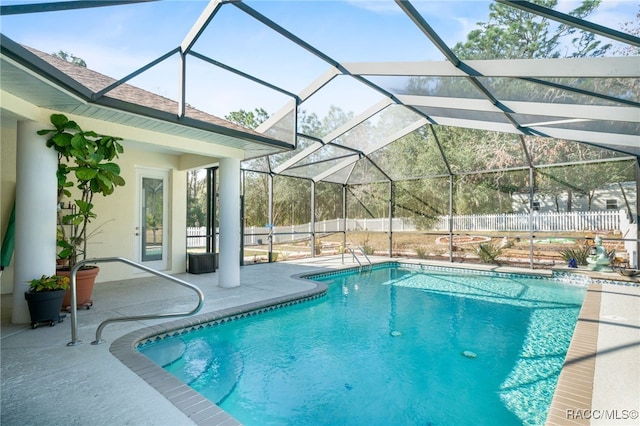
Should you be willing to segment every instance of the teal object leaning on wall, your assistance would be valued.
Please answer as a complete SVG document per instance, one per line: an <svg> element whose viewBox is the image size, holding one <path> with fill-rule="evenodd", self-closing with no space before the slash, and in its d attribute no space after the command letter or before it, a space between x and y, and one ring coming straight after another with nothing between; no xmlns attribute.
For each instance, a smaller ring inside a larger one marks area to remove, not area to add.
<svg viewBox="0 0 640 426"><path fill-rule="evenodd" d="M15 201L14 203L5 234L4 235L2 246L0 254L0 265L1 269L3 269L10 264L12 257L14 249L15 239Z"/></svg>

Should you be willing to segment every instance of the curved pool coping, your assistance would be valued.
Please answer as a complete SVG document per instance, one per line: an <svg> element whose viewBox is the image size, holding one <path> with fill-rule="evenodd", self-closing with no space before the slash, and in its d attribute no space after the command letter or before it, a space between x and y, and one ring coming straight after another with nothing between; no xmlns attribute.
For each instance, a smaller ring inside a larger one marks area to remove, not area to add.
<svg viewBox="0 0 640 426"><path fill-rule="evenodd" d="M242 424L225 411L180 380L137 350L139 345L172 336L180 335L191 331L205 328L269 311L316 299L326 295L327 285L320 282L304 280L315 284L314 288L229 308L222 309L140 329L116 339L110 346L109 351L126 366L155 389L197 425L222 425L229 426ZM292 276L299 279L312 274L307 273Z"/></svg>

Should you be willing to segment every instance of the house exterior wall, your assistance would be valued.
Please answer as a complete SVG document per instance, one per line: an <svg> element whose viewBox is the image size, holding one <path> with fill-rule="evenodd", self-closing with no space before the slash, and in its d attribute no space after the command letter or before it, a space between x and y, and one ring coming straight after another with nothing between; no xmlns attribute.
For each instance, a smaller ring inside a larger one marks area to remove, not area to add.
<svg viewBox="0 0 640 426"><path fill-rule="evenodd" d="M169 171L169 231L165 236L169 239L167 269L162 272L173 273L185 272L186 266L186 171L178 171L179 156L139 150L127 146L126 139L123 143L125 151L118 161L121 168L121 176L126 180L126 185L118 188L110 197L97 196L94 200L95 208L98 216L89 232L98 226L102 226L100 233L88 241L89 257L109 257L118 256L136 260L136 215L137 195L136 168L141 167ZM118 262L99 265L103 271L99 274L97 282L127 279L134 275L138 276L142 272Z"/></svg>
<svg viewBox="0 0 640 426"><path fill-rule="evenodd" d="M88 241L88 257L93 258L120 256L132 259L136 258L135 224L136 214L136 167L144 167L169 171L169 218L170 230L167 236L170 240L166 273L178 273L186 271L186 170L181 170L181 155L161 152L153 149L145 149L136 141L132 141L126 138L122 141L125 151L117 161L121 168L121 174L126 182L125 186L116 188L115 193L108 197L98 195L93 199L97 218L90 225L89 234L99 226L101 231ZM16 177L17 120L2 118L0 149L1 158L0 215L1 234L3 238L15 197ZM141 276L145 273L123 264L115 263L100 264L101 271L96 282L120 280ZM13 261L0 275L0 291L4 295L13 291ZM108 123L103 123L98 129L89 125L81 118L75 118L83 128L118 136L118 129L111 129ZM43 124L43 128L47 128L47 124ZM166 138L166 135L157 135Z"/></svg>
<svg viewBox="0 0 640 426"><path fill-rule="evenodd" d="M0 244L2 243L13 206L15 198L16 178L16 148L17 146L16 119L2 119L0 122L0 227ZM13 286L13 269L10 265L2 271L0 278L0 294L11 293ZM13 264L13 258L11 264Z"/></svg>
<svg viewBox="0 0 640 426"><path fill-rule="evenodd" d="M607 200L616 200L617 207L614 210L628 209L626 203L618 184L613 183L604 186L596 191L592 200L590 209L587 197L574 192L572 195L571 211L592 211L607 210ZM553 196L547 195L534 194L533 201L539 203L539 212L546 212L567 211L568 207L568 193L564 192L558 195L558 201L556 206L556 200ZM622 184L632 214L637 215L636 207L637 193L637 186L635 182L623 182ZM512 203L513 213L528 213L529 209L529 195L528 194L514 194Z"/></svg>

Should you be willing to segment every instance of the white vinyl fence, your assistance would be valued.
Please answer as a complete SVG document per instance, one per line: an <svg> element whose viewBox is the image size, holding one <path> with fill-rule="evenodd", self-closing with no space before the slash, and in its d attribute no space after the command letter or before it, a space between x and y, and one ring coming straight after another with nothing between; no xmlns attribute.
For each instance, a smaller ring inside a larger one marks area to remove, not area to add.
<svg viewBox="0 0 640 426"><path fill-rule="evenodd" d="M610 210L612 211L570 212L559 213L549 212L542 213L536 212L531 216L533 231L607 231L620 230L621 215L627 216L624 211ZM453 216L453 230L481 231L529 231L529 214L498 214L496 215L465 215ZM433 229L438 230L449 230L449 216L442 216Z"/></svg>
<svg viewBox="0 0 640 426"><path fill-rule="evenodd" d="M206 247L206 227L187 227L187 248L201 248ZM219 247L219 234L216 234L216 247Z"/></svg>
<svg viewBox="0 0 640 426"><path fill-rule="evenodd" d="M625 210L617 211L571 212L559 213L547 212L543 213L535 212L531 218L534 231L608 231L621 230L621 223L626 223L627 219ZM461 215L453 216L453 230L458 231L529 231L529 214L523 213L514 214L470 215ZM311 223L301 225L268 227L248 227L244 229L245 236L244 241L245 245L267 244L269 232L273 230L273 242L277 244L282 243L309 240L311 233ZM389 230L390 219L346 219L346 231L361 231L384 232ZM187 248L206 247L206 227L187 227ZM316 223L315 229L317 234L333 233L344 231L344 219L334 219ZM417 231L410 218L394 218L392 224L393 232ZM440 231L449 231L449 216L442 216L431 230Z"/></svg>

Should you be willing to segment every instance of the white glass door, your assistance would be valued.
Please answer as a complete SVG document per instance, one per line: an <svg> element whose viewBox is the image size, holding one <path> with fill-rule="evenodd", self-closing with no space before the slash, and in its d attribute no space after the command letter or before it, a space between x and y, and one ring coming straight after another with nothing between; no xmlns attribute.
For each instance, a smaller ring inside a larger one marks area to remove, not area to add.
<svg viewBox="0 0 640 426"><path fill-rule="evenodd" d="M137 168L137 186L138 200L136 232L137 240L137 261L147 266L159 270L167 270L168 241L170 234L168 224L168 188L169 172L164 170Z"/></svg>

